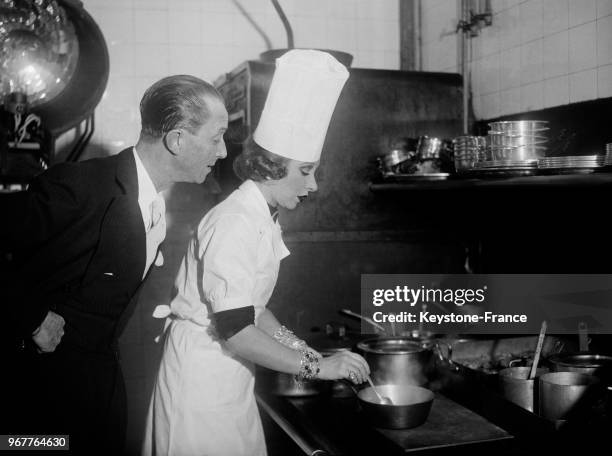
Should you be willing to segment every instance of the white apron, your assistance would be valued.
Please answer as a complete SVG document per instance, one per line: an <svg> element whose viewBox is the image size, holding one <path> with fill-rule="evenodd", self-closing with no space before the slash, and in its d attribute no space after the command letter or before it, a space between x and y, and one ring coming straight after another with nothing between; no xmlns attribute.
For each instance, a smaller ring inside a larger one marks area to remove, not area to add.
<svg viewBox="0 0 612 456"><path fill-rule="evenodd" d="M276 282L280 260L289 254L282 240L279 226L272 221L265 199L253 182L248 181L204 217L182 263L175 283L178 293L165 313L171 315L171 322L166 333L162 358L148 413L142 455L197 456L266 456L266 446L254 394L254 365L227 352L215 334L214 324L209 317L210 313L253 305L256 318L266 306Z"/></svg>

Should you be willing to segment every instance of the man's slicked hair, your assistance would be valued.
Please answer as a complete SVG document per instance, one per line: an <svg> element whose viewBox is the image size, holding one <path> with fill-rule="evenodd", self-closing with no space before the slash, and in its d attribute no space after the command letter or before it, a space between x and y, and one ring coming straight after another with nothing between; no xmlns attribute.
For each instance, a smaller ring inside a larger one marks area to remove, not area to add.
<svg viewBox="0 0 612 456"><path fill-rule="evenodd" d="M195 134L204 123L209 119L210 113L208 104L212 98L224 103L223 98L212 85L196 77L188 75L174 75L159 80L146 90L140 103L140 109L142 124L142 133L150 137L159 138L171 130L181 128Z"/></svg>

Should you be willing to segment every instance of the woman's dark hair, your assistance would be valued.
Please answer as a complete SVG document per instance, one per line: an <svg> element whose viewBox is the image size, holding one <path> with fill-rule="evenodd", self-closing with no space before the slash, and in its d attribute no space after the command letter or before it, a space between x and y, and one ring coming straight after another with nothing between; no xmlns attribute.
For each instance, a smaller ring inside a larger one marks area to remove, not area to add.
<svg viewBox="0 0 612 456"><path fill-rule="evenodd" d="M275 154L261 147L250 137L244 146L242 153L233 161L233 169L235 174L243 181L249 179L259 182L267 180L279 180L286 176L287 172L287 165L290 159Z"/></svg>
<svg viewBox="0 0 612 456"><path fill-rule="evenodd" d="M212 85L196 77L187 75L174 75L159 80L146 90L140 103L140 108L142 123L142 134L154 138L160 138L166 133L174 129L183 128L195 134L204 123L208 120L210 113L208 104L212 98L224 103L222 96Z"/></svg>

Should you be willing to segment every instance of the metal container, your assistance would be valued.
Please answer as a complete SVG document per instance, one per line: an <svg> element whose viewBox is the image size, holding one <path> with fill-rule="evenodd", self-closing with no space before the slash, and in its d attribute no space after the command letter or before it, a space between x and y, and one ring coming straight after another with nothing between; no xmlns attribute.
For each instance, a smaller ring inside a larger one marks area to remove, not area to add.
<svg viewBox="0 0 612 456"><path fill-rule="evenodd" d="M537 409L538 398L536 385L536 381L538 377L548 372L548 368L538 368L536 372L536 376L533 380L528 378L532 367L511 367L499 371L499 385L502 396L509 401L531 412Z"/></svg>
<svg viewBox="0 0 612 456"><path fill-rule="evenodd" d="M423 385L427 383L430 371L433 366L433 356L432 344L428 341L419 342L407 337L390 337L383 338L368 339L358 343L357 346L370 366L372 380L378 384L409 385Z"/></svg>
<svg viewBox="0 0 612 456"><path fill-rule="evenodd" d="M478 152L473 154L467 154L460 156L455 155L454 160L455 170L459 173L465 172L467 171L471 171L475 169L476 165L479 161L479 156Z"/></svg>
<svg viewBox="0 0 612 456"><path fill-rule="evenodd" d="M394 149L389 152L382 157L382 162L384 166L387 171L392 171L393 167L402 163L411 158L411 154L409 152L398 149Z"/></svg>
<svg viewBox="0 0 612 456"><path fill-rule="evenodd" d="M492 122L488 124L491 131L513 134L531 134L534 132L541 132L549 130L547 121L531 120L522 120L520 121L508 121Z"/></svg>
<svg viewBox="0 0 612 456"><path fill-rule="evenodd" d="M382 396L389 397L394 404L381 404L373 389L369 387L362 389L358 394L360 404L366 416L373 426L390 429L406 429L416 427L424 423L429 415L434 398L433 392L422 387L405 385L377 385L376 388Z"/></svg>
<svg viewBox="0 0 612 456"><path fill-rule="evenodd" d="M503 160L512 161L518 161L537 160L545 157L546 153L546 146L539 146L532 145L528 146L507 147L501 146L489 146L491 161L499 161Z"/></svg>
<svg viewBox="0 0 612 456"><path fill-rule="evenodd" d="M548 140L546 135L516 135L494 134L489 133L488 138L489 144L492 146L510 147L527 146L544 146Z"/></svg>
<svg viewBox="0 0 612 456"><path fill-rule="evenodd" d="M440 154L442 149L443 142L440 138L424 136L420 136L418 139L417 148L417 156L422 160L436 159L440 158Z"/></svg>
<svg viewBox="0 0 612 456"><path fill-rule="evenodd" d="M455 170L460 173L473 170L476 166L476 163L485 159L486 142L486 138L482 136L461 136L453 139L453 150Z"/></svg>
<svg viewBox="0 0 612 456"><path fill-rule="evenodd" d="M592 353L567 353L552 356L548 360L551 370L555 372L575 372L590 375L594 375L608 384L612 384L612 356Z"/></svg>
<svg viewBox="0 0 612 456"><path fill-rule="evenodd" d="M539 412L540 416L552 420L566 420L583 416L592 406L598 398L600 392L597 386L599 382L597 378L593 376L574 372L554 372L542 375L539 379Z"/></svg>

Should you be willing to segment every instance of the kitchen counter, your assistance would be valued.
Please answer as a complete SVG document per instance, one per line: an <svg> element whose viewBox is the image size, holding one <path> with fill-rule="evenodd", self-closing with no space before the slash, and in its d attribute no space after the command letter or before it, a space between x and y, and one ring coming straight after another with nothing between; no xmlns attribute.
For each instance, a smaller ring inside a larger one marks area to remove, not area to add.
<svg viewBox="0 0 612 456"><path fill-rule="evenodd" d="M602 396L580 419L566 422L547 420L506 400L499 391L497 375L471 366L470 360L484 361L483 355L487 354L492 360L503 360L506 354L516 355L535 345L536 336L519 336L491 340L476 338L454 345L452 363L436 359L436 367L430 378L429 388L436 394L427 422L413 429L393 430L376 428L369 424L366 416L360 409L358 398L345 388L334 388L335 395L329 394L294 397L272 395L260 371L257 380L257 398L262 415L268 415L301 450L307 455L400 455L413 454L418 456L434 454L491 454L513 456L555 452L565 455L568 449L579 451L608 445L609 434L612 429L612 394ZM556 348L556 339L552 336L545 345L543 353L547 353ZM569 349L573 349L570 341L566 340Z"/></svg>
<svg viewBox="0 0 612 456"><path fill-rule="evenodd" d="M367 422L367 418L359 409L357 397L335 397L322 395L299 397L286 397L276 396L259 391L256 396L261 410L269 415L294 441L308 455L353 455L450 454L462 449L468 450L472 453L480 451L487 452L506 447L512 436L507 432L466 408L437 392L427 421L422 425L413 429L395 430L375 428Z"/></svg>

